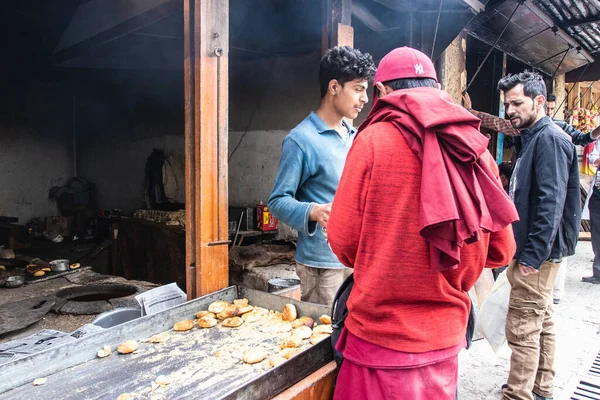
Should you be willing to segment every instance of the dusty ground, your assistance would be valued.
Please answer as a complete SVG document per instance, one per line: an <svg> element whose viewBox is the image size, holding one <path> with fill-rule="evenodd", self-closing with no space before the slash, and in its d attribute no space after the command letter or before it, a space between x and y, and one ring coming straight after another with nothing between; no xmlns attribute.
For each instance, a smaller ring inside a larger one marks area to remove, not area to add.
<svg viewBox="0 0 600 400"><path fill-rule="evenodd" d="M556 343L555 370L556 368L554 399L569 398L578 375L585 373L591 365L592 360L600 350L600 286L580 282L582 276L590 276L592 271L591 262L593 255L590 242L579 242L575 256L569 257L566 285L566 294L561 304L555 306ZM504 354L496 355L485 340L479 340L474 343L470 350L460 353L459 400L484 400L501 398L500 386L506 381L509 369L510 350L506 350Z"/></svg>

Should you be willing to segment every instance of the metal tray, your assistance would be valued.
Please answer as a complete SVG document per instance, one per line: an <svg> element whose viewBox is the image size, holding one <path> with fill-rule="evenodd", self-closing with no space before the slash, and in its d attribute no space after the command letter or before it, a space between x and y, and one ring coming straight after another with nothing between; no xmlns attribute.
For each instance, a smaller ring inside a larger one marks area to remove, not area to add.
<svg viewBox="0 0 600 400"><path fill-rule="evenodd" d="M171 337L167 342L157 346L142 342L137 353L126 355L113 354L106 359L97 359L96 354L105 344L113 347L125 340L148 338L155 334L169 330L176 321L192 318L197 311L207 308L210 303L217 300L232 301L236 298L248 298L250 304L274 310L281 310L286 303L295 304L299 315L307 315L317 320L319 316L331 312L326 306L302 302L246 288L234 286L188 302L154 315L143 317L83 338L7 364L0 369L0 399L30 398L47 399L115 399L120 393L138 393L131 399L146 398L190 399L268 399L279 393L328 363L333 357L330 341L325 340L305 349L286 362L272 369L266 370L262 367L246 365L238 359L226 358L215 360L214 353L221 348L220 341L225 341L223 329L198 330L197 335L202 339L183 341L184 334L170 333ZM159 375L180 377L176 382L150 392L152 381ZM32 386L33 379L47 377L47 383L41 386Z"/></svg>

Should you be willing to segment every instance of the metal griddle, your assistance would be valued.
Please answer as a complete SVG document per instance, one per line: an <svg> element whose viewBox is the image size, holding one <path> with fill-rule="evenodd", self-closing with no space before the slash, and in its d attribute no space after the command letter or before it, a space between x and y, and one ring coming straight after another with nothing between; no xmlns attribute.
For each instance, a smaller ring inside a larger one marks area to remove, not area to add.
<svg viewBox="0 0 600 400"><path fill-rule="evenodd" d="M212 328L195 332L194 340L186 339L184 335L170 332L171 337L167 342L157 346L141 342L137 354L119 355L115 352L105 359L96 359L96 353L105 345L111 345L113 349L124 340L148 338L153 335L169 330L175 322L185 319L193 319L196 312L207 308L209 304L217 300L232 301L237 298L247 298L250 304L273 310L281 310L285 304L291 303L295 305L299 315L307 315L317 320L320 315L329 314L330 310L325 306L297 301L250 289L234 286L188 302L151 316L147 316L13 362L0 368L0 399L116 399L120 393L138 393L134 398L201 399L267 399L279 393L323 366L333 359L330 341L325 340L303 350L299 354L277 367L267 370L232 359L229 355L216 365L214 356L208 369L203 367L217 350L222 350L220 343L226 340L226 328ZM146 392L157 375L174 376L185 378L152 392ZM48 382L41 386L32 386L33 379L46 376Z"/></svg>

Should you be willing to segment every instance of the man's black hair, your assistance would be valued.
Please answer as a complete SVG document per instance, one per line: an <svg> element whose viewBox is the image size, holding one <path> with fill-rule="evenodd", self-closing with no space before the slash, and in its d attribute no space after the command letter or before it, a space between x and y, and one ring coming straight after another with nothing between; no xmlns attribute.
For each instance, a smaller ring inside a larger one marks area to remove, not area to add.
<svg viewBox="0 0 600 400"><path fill-rule="evenodd" d="M321 98L324 98L328 90L329 82L334 79L338 81L342 86L347 82L360 78L368 80L374 76L376 69L372 58L370 54L361 52L348 46L338 46L329 49L321 59L320 64L319 77Z"/></svg>
<svg viewBox="0 0 600 400"><path fill-rule="evenodd" d="M503 175L508 179L510 180L512 173L512 167L510 163L507 162L503 162L498 166L499 170L499 175Z"/></svg>
<svg viewBox="0 0 600 400"><path fill-rule="evenodd" d="M416 88L421 87L430 87L437 88L437 83L434 79L428 78L407 78L405 79L398 79L385 82L384 81L384 85L391 87L394 91L399 90Z"/></svg>
<svg viewBox="0 0 600 400"><path fill-rule="evenodd" d="M538 73L527 71L516 74L510 74L500 80L498 84L498 90L505 92L510 90L519 84L523 84L523 89L525 96L535 99L537 96L541 95L545 97L547 92L545 83L542 76Z"/></svg>
<svg viewBox="0 0 600 400"><path fill-rule="evenodd" d="M547 98L547 102L556 102L556 96L552 94L548 94Z"/></svg>

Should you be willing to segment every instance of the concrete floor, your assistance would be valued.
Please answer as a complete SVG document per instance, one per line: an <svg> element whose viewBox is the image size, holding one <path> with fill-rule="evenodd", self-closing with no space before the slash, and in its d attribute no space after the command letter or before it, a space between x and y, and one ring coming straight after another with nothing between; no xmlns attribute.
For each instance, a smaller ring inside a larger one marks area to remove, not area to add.
<svg viewBox="0 0 600 400"><path fill-rule="evenodd" d="M561 304L555 306L556 345L555 366L556 371L554 399L567 399L572 392L574 383L580 374L585 373L600 350L600 286L581 282L581 276L591 276L593 254L590 242L579 242L575 256L569 257L566 284L566 294ZM501 385L506 382L509 370L510 350L506 349L502 355L496 355L484 338L473 343L471 349L462 351L459 357L459 400L488 400L501 398Z"/></svg>

